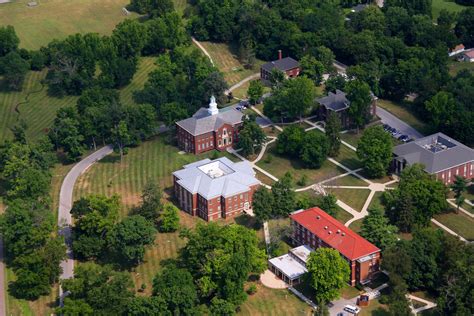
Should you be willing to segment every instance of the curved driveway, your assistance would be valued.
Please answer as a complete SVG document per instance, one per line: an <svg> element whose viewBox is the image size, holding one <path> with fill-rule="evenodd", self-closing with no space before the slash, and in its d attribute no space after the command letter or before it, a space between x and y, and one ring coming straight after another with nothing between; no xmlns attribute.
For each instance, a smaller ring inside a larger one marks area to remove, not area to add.
<svg viewBox="0 0 474 316"><path fill-rule="evenodd" d="M113 147L109 145L96 151L79 162L71 169L64 179L61 188L58 215L59 234L65 237L67 249L67 259L62 261L60 265L62 269L60 279L68 279L73 277L74 264L71 246L71 232L72 218L70 212L73 202L73 192L75 183L81 174L82 174L91 166L96 162L113 152ZM62 289L60 286L60 301L62 304L63 296Z"/></svg>

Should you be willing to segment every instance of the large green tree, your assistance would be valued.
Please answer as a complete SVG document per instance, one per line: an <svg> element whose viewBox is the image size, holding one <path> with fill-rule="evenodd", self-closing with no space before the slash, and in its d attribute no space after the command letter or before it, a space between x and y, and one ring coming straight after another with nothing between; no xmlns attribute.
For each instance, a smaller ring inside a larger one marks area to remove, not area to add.
<svg viewBox="0 0 474 316"><path fill-rule="evenodd" d="M370 177L377 178L384 176L387 171L392 158L392 151L393 145L391 137L387 132L385 132L381 126L373 126L366 129L358 143L357 150L357 156L362 160L365 170Z"/></svg>
<svg viewBox="0 0 474 316"><path fill-rule="evenodd" d="M273 216L273 211L274 201L272 192L263 186L260 186L254 193L252 200L252 208L256 218L258 222L262 223L272 218Z"/></svg>
<svg viewBox="0 0 474 316"><path fill-rule="evenodd" d="M163 210L162 195L162 191L159 185L155 180L149 179L146 183L143 189L141 197L142 200L140 205L133 210L134 214L142 216L148 220L154 222L156 222L159 216Z"/></svg>
<svg viewBox="0 0 474 316"><path fill-rule="evenodd" d="M339 297L339 290L345 286L349 280L350 272L349 265L341 256L338 251L330 248L318 248L317 250L311 253L307 263L308 275L310 283L316 292L315 297L316 301L325 304Z"/></svg>
<svg viewBox="0 0 474 316"><path fill-rule="evenodd" d="M6 25L8 26L4 26L0 27L0 57L4 56L13 51L17 50L20 41L17 35L16 34L14 27L10 25Z"/></svg>
<svg viewBox="0 0 474 316"><path fill-rule="evenodd" d="M306 76L312 80L313 80L314 84L318 86L320 85L323 79L324 67L324 65L314 57L310 55L305 55L300 61L300 65L302 70L300 74Z"/></svg>
<svg viewBox="0 0 474 316"><path fill-rule="evenodd" d="M290 173L288 171L284 176L277 181L272 187L273 202L274 202L273 208L273 212L275 216L280 217L286 217L295 210L296 202L296 195L292 188L293 184L293 179Z"/></svg>
<svg viewBox="0 0 474 316"><path fill-rule="evenodd" d="M330 111L327 120L326 119L325 133L327 137L329 147L328 150L328 155L332 157L338 156L340 148L341 142L340 136L341 126L341 121L336 112Z"/></svg>
<svg viewBox="0 0 474 316"><path fill-rule="evenodd" d="M177 230L178 230L179 226L180 219L179 214L179 210L177 207L170 203L166 204L165 204L163 212L160 217L160 221L159 228L161 232L173 232Z"/></svg>
<svg viewBox="0 0 474 316"><path fill-rule="evenodd" d="M455 200L457 208L458 211L460 209L459 208L463 203L465 199L463 194L466 190L467 189L468 181L466 178L456 175L453 183L451 186L451 188L454 193Z"/></svg>
<svg viewBox="0 0 474 316"><path fill-rule="evenodd" d="M249 99L250 103L255 104L256 104L261 97L262 97L264 89L264 87L260 80L251 80L247 92Z"/></svg>
<svg viewBox="0 0 474 316"><path fill-rule="evenodd" d="M457 21L455 28L455 32L457 36L466 47L474 47L474 8L470 7L472 8L467 8L460 12L458 16Z"/></svg>
<svg viewBox="0 0 474 316"><path fill-rule="evenodd" d="M348 82L346 86L347 98L350 102L350 106L348 112L352 122L357 129L363 128L370 120L370 107L372 100L370 88L368 84L362 81L356 79L352 81Z"/></svg>
<svg viewBox="0 0 474 316"><path fill-rule="evenodd" d="M260 151L263 145L267 139L266 135L260 126L256 123L255 118L245 118L244 121L243 126L239 133L238 147L242 149L242 154L246 157Z"/></svg>
<svg viewBox="0 0 474 316"><path fill-rule="evenodd" d="M300 151L300 158L303 163L306 167L315 169L320 168L322 164L326 159L329 151L329 147L328 138L323 134L315 130L313 130L306 133L303 140Z"/></svg>
<svg viewBox="0 0 474 316"><path fill-rule="evenodd" d="M373 207L368 209L368 216L364 217L361 228L361 235L369 241L373 243L378 247L384 250L390 247L395 244L397 240L397 235L398 229L395 225L390 225L388 218L385 217L382 209L378 207Z"/></svg>
<svg viewBox="0 0 474 316"><path fill-rule="evenodd" d="M3 79L9 89L19 91L22 89L23 83L26 75L30 67L29 62L24 60L17 52L13 51L0 58L0 74L3 74Z"/></svg>

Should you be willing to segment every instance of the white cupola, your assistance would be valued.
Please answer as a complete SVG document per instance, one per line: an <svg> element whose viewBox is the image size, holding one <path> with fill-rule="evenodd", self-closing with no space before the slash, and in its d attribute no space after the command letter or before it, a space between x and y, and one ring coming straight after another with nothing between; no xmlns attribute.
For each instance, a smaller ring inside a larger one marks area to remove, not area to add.
<svg viewBox="0 0 474 316"><path fill-rule="evenodd" d="M216 115L220 112L219 111L217 107L216 98L213 96L211 96L209 105L208 112L211 115Z"/></svg>

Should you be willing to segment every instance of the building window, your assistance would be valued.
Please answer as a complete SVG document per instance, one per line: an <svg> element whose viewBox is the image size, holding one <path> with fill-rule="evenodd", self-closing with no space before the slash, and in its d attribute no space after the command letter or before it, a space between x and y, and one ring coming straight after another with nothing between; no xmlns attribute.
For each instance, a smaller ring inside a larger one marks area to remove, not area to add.
<svg viewBox="0 0 474 316"><path fill-rule="evenodd" d="M243 199L243 194L240 194L240 199Z"/></svg>
<svg viewBox="0 0 474 316"><path fill-rule="evenodd" d="M220 139L218 142L219 147L220 146L222 145L222 141Z"/></svg>
<svg viewBox="0 0 474 316"><path fill-rule="evenodd" d="M199 143L198 145L198 150L202 149L201 148L201 145Z"/></svg>

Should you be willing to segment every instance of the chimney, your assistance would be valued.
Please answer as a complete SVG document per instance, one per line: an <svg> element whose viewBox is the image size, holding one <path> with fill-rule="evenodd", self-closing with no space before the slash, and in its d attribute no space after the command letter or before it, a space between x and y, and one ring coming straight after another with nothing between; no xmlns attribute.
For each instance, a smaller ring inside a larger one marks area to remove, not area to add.
<svg viewBox="0 0 474 316"><path fill-rule="evenodd" d="M282 58L282 50L278 50L278 59L281 60Z"/></svg>

